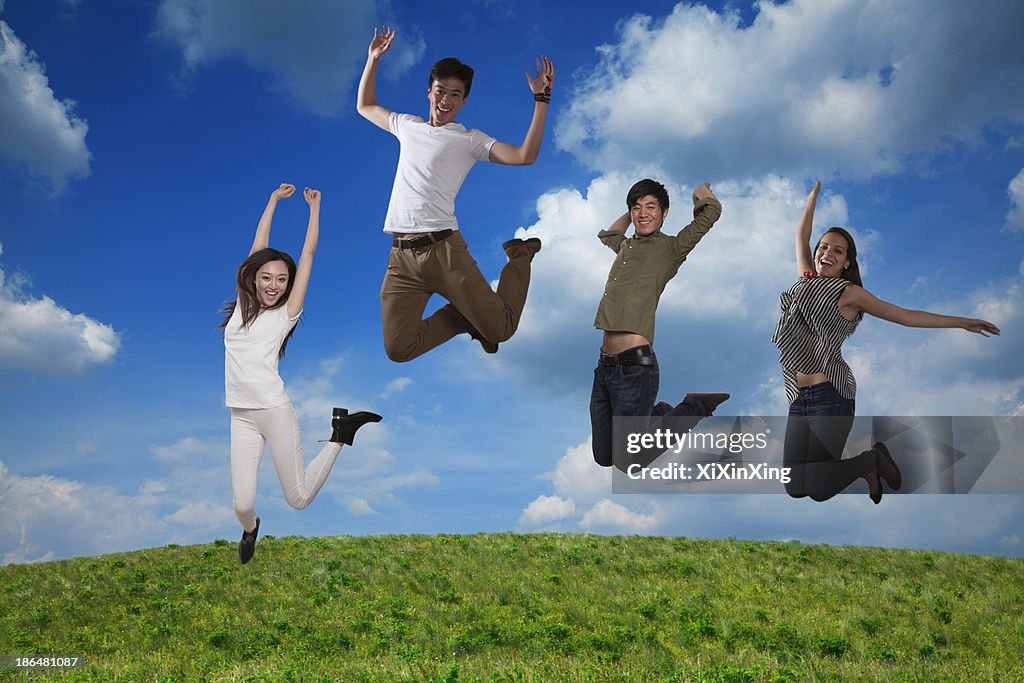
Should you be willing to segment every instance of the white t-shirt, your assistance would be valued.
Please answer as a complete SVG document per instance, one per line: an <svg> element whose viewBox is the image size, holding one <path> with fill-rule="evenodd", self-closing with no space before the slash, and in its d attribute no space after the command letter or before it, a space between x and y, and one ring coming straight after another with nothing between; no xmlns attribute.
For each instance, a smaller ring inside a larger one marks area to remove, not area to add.
<svg viewBox="0 0 1024 683"><path fill-rule="evenodd" d="M455 197L471 167L478 161L488 160L490 148L497 140L478 130L468 130L459 123L450 123L440 127L432 126L417 116L392 112L389 117L389 130L400 140L400 156L383 231L391 233L434 231L459 228L454 212Z"/></svg>
<svg viewBox="0 0 1024 683"><path fill-rule="evenodd" d="M225 385L226 405L235 408L273 408L289 402L282 380L278 373L278 356L281 345L289 332L295 325L301 312L293 318L288 317L288 306L286 302L276 309L263 309L247 329L242 326L241 306L237 305L224 331L225 357Z"/></svg>

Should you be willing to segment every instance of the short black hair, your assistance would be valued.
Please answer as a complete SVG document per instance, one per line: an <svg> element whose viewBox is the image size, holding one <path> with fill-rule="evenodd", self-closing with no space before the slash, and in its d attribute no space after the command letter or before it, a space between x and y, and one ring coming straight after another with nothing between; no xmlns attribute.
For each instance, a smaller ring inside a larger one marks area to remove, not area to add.
<svg viewBox="0 0 1024 683"><path fill-rule="evenodd" d="M651 179L643 179L632 186L627 194L626 203L628 209L631 209L643 196L652 195L657 199L662 212L668 210L669 206L669 196L665 187L660 183Z"/></svg>
<svg viewBox="0 0 1024 683"><path fill-rule="evenodd" d="M434 82L440 80L453 77L463 82L465 89L463 95L463 99L468 98L472 83L474 72L472 67L461 62L458 58L453 57L449 57L440 60L434 64L431 70L428 85L428 89L432 88Z"/></svg>

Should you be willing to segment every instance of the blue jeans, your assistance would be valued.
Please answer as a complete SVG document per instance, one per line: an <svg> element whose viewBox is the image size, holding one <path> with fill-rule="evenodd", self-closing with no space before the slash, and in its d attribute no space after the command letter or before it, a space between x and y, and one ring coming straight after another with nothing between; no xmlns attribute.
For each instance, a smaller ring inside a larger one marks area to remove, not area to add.
<svg viewBox="0 0 1024 683"><path fill-rule="evenodd" d="M784 448L784 465L791 468L791 481L786 486L787 493L796 498L808 496L817 501L824 501L839 493L856 480L875 470L875 453L873 449L847 459L842 458L845 445L853 424L856 402L841 396L831 383L825 382L801 388L798 397L790 406Z"/></svg>
<svg viewBox="0 0 1024 683"><path fill-rule="evenodd" d="M655 405L659 388L660 375L657 360L655 355L652 365L604 365L599 362L595 370L590 406L592 429L592 447L595 461L604 468L613 465L624 471L635 461L645 467L662 453L639 453L627 462L616 462L613 453L618 453L621 460L626 448L614 449L613 417L631 417L642 418L642 428L646 428ZM664 417L691 416L704 416L699 408L691 405L684 400L666 413Z"/></svg>

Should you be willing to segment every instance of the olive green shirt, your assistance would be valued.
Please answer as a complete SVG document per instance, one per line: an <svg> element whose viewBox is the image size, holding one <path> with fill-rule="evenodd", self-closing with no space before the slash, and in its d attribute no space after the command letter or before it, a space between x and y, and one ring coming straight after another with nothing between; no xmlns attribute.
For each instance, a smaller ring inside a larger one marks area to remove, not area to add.
<svg viewBox="0 0 1024 683"><path fill-rule="evenodd" d="M624 232L602 230L597 237L618 255L610 271L594 324L599 330L637 333L653 344L656 311L660 297L666 285L675 275L689 253L720 217L722 208L718 199L709 196L699 201L694 208L694 220L675 236L666 235L660 230L650 235L626 238Z"/></svg>

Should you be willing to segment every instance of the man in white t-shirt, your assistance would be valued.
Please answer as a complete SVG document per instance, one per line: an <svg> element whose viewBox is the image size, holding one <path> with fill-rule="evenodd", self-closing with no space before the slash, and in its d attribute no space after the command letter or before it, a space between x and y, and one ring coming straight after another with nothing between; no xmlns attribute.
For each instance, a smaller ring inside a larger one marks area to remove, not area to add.
<svg viewBox="0 0 1024 683"><path fill-rule="evenodd" d="M389 48L396 34L391 30L375 31L358 89L357 110L360 115L399 138L401 151L383 231L393 234L393 245L381 291L382 317L385 349L390 359L399 362L409 361L460 333L469 333L489 354L515 333L527 296L532 258L542 247L539 238L509 240L503 245L509 260L500 275L497 292L493 291L470 255L454 213L455 197L470 168L479 160L508 165L530 165L538 158L555 69L546 56L539 60L536 78L526 74L535 102L532 121L521 145L517 146L495 140L479 130L468 130L454 120L467 100L472 83L473 69L452 57L437 62L431 71L427 96L430 103L429 119L396 113L376 103L376 73L378 61ZM432 293L439 293L450 302L426 319L421 318Z"/></svg>

